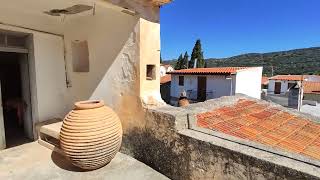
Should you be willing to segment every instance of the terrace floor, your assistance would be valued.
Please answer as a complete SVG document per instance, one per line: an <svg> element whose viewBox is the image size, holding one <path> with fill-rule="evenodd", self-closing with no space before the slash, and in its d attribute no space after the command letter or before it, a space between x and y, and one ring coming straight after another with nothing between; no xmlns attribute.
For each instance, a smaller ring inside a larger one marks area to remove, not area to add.
<svg viewBox="0 0 320 180"><path fill-rule="evenodd" d="M106 166L97 170L91 171L83 171L73 166L62 156L40 145L36 142L29 143L9 149L0 152L0 179L22 179L26 180L59 179L69 179L67 180L75 179L79 180L84 179L114 179L112 180L121 179L141 179L164 180L168 178L142 163L131 157L121 153L118 153L114 159Z"/></svg>

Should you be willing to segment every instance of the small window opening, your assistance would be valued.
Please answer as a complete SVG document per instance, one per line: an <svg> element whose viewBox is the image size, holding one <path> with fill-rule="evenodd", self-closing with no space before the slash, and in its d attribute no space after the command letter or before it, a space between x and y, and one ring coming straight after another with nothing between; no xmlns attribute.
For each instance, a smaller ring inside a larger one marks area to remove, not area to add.
<svg viewBox="0 0 320 180"><path fill-rule="evenodd" d="M154 65L147 65L146 79L149 80L155 80L156 78L156 66Z"/></svg>
<svg viewBox="0 0 320 180"><path fill-rule="evenodd" d="M78 40L72 42L72 55L73 71L76 72L89 72L89 52L88 45L87 41L78 41Z"/></svg>
<svg viewBox="0 0 320 180"><path fill-rule="evenodd" d="M184 86L184 76L179 76L179 86Z"/></svg>

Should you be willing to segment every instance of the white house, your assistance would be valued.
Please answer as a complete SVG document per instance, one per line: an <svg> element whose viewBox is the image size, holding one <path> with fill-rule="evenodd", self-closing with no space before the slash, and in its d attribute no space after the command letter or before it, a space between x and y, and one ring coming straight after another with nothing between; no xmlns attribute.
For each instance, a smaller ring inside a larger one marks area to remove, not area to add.
<svg viewBox="0 0 320 180"><path fill-rule="evenodd" d="M260 99L261 87L262 71L263 67L218 67L216 68L199 68L178 70L168 73L172 75L171 82L171 102L175 103L179 97L181 92L186 91L187 95L190 100L200 101L204 101L210 99L218 98L222 96L229 96L234 94L239 93L245 94L254 98Z"/></svg>
<svg viewBox="0 0 320 180"><path fill-rule="evenodd" d="M174 69L171 65L167 65L161 64L160 67L160 77L162 77L166 75L168 73L166 72L170 72L174 71Z"/></svg>
<svg viewBox="0 0 320 180"><path fill-rule="evenodd" d="M297 84L297 82L303 81L310 82L320 82L320 76L314 75L279 75L272 77L269 79L268 94L280 94L285 95L288 90Z"/></svg>

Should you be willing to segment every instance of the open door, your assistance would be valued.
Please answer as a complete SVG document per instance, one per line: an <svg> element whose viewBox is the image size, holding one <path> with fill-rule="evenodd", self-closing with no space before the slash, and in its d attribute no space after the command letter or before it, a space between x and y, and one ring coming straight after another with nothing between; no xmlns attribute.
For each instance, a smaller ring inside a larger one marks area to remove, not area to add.
<svg viewBox="0 0 320 180"><path fill-rule="evenodd" d="M281 82L275 82L275 87L274 94L280 94L281 92Z"/></svg>
<svg viewBox="0 0 320 180"><path fill-rule="evenodd" d="M202 102L206 100L206 94L207 82L207 78L204 76L198 76L198 90L197 97L198 101L201 101Z"/></svg>
<svg viewBox="0 0 320 180"><path fill-rule="evenodd" d="M5 149L6 147L5 129L4 123L3 110L2 100L1 89L1 81L0 84L0 105L1 103L0 108L0 150Z"/></svg>

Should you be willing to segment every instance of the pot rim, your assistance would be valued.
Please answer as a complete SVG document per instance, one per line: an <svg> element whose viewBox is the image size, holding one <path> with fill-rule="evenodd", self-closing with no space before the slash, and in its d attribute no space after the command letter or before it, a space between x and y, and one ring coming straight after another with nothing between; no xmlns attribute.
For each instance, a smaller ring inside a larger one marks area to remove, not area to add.
<svg viewBox="0 0 320 180"><path fill-rule="evenodd" d="M92 109L99 108L104 106L104 101L102 100L88 100L86 101L80 101L75 103L74 106L75 104L75 109L80 110L88 109Z"/></svg>

